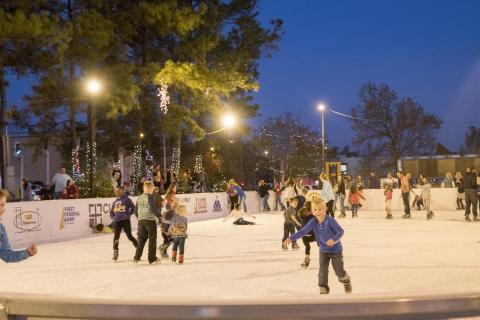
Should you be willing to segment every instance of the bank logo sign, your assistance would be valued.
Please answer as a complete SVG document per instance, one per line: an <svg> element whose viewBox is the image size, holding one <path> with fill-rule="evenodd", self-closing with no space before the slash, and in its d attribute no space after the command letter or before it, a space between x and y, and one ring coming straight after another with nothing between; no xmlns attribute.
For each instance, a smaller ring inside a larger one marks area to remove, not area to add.
<svg viewBox="0 0 480 320"><path fill-rule="evenodd" d="M67 225L72 225L75 223L76 217L80 217L80 211L76 210L75 206L69 206L63 208L60 221L60 230L64 229L66 224Z"/></svg>
<svg viewBox="0 0 480 320"><path fill-rule="evenodd" d="M39 231L42 223L42 218L39 212L39 208L37 211L30 210L32 211L23 211L23 208L19 207L16 207L15 210L14 227L24 232L33 231Z"/></svg>

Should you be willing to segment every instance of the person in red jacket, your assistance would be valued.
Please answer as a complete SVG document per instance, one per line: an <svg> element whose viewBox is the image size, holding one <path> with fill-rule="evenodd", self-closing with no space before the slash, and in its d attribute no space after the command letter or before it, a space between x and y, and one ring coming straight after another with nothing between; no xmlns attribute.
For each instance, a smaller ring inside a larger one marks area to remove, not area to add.
<svg viewBox="0 0 480 320"><path fill-rule="evenodd" d="M70 199L77 199L79 198L79 194L77 186L74 184L73 180L69 180L68 179L66 188L67 192L67 198Z"/></svg>
<svg viewBox="0 0 480 320"><path fill-rule="evenodd" d="M357 214L360 202L360 199L365 199L361 192L359 192L356 186L352 184L348 198L348 201L351 206L352 214L352 218L357 217L359 216Z"/></svg>

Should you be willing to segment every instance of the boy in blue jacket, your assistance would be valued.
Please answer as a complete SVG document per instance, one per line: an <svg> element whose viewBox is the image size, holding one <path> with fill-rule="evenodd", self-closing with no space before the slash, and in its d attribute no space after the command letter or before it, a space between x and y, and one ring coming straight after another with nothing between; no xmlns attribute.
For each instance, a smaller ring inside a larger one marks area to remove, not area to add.
<svg viewBox="0 0 480 320"><path fill-rule="evenodd" d="M133 243L134 247L137 247L137 240L132 236L131 227L130 216L134 213L135 207L132 201L125 192L123 187L118 187L115 191L117 198L113 203L110 212L110 216L114 223L113 260L117 262L119 250L119 240L122 230L124 230L126 235L129 240Z"/></svg>
<svg viewBox="0 0 480 320"><path fill-rule="evenodd" d="M19 262L33 256L37 253L37 248L35 244L30 245L27 249L15 251L11 249L11 246L5 228L1 222L0 224L0 259L8 263L15 262ZM0 220L5 212L5 208L7 199L9 195L8 191L2 189L0 192Z"/></svg>
<svg viewBox="0 0 480 320"><path fill-rule="evenodd" d="M328 294L330 290L328 283L328 270L331 259L333 268L339 280L344 286L346 293L352 293L352 288L350 278L344 269L343 260L343 249L340 240L344 233L344 231L334 218L326 215L327 207L322 199L316 198L311 200L312 207L312 211L316 218L311 220L299 231L285 241L285 245L302 237L306 236L309 232L313 230L317 242L320 248L319 267L319 280L318 284L320 288L320 294Z"/></svg>

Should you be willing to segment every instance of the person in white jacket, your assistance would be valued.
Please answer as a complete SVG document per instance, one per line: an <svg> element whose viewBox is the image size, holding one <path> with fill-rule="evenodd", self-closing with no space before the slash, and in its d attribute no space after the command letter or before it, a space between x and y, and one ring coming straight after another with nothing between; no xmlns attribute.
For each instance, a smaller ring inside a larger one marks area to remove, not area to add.
<svg viewBox="0 0 480 320"><path fill-rule="evenodd" d="M241 208L239 203L237 203L234 208L229 215L226 216L223 220L224 223L226 221L231 217L235 218L233 224L236 225L254 225L255 223L256 222L249 221L243 218L250 217L256 220L256 216L250 215L246 213L239 208Z"/></svg>
<svg viewBox="0 0 480 320"><path fill-rule="evenodd" d="M320 176L321 188L321 197L324 201L326 203L327 209L327 214L334 218L334 212L333 208L335 197L332 186L331 185L326 175L322 173Z"/></svg>
<svg viewBox="0 0 480 320"><path fill-rule="evenodd" d="M434 214L430 209L431 193L431 185L428 181L426 177L420 176L419 179L419 186L421 190L421 194L426 212L427 212L427 220L429 220L433 218Z"/></svg>
<svg viewBox="0 0 480 320"><path fill-rule="evenodd" d="M285 198L285 202L287 205L287 207L290 207L289 200L297 195L295 192L295 184L294 180L290 177L286 180L284 192L283 195L284 200Z"/></svg>

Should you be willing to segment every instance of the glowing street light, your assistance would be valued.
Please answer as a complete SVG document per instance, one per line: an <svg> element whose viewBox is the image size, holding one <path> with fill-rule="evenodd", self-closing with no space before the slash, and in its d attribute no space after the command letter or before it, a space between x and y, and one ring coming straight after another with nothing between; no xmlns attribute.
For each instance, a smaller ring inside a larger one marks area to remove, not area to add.
<svg viewBox="0 0 480 320"><path fill-rule="evenodd" d="M142 139L143 139L145 135L143 134L145 133L140 133L139 137Z"/></svg>
<svg viewBox="0 0 480 320"><path fill-rule="evenodd" d="M326 108L327 107L323 104L319 104L317 107L317 108L320 112L324 112Z"/></svg>
<svg viewBox="0 0 480 320"><path fill-rule="evenodd" d="M265 150L264 153L267 157L269 153L269 151L267 150Z"/></svg>
<svg viewBox="0 0 480 320"><path fill-rule="evenodd" d="M92 95L96 95L100 92L101 88L102 87L100 82L98 80L94 79L89 79L86 84L87 91Z"/></svg>
<svg viewBox="0 0 480 320"><path fill-rule="evenodd" d="M233 127L236 123L236 119L234 115L231 113L226 113L228 114L224 115L222 121L225 128L229 128Z"/></svg>

